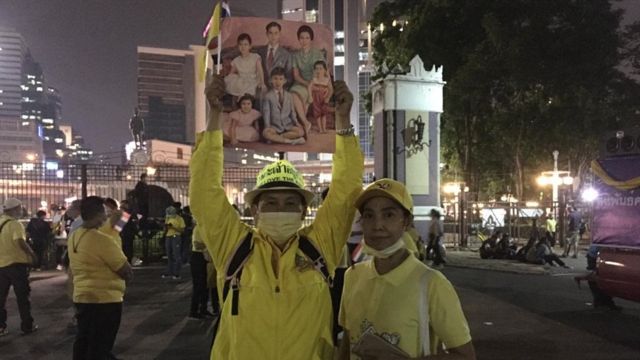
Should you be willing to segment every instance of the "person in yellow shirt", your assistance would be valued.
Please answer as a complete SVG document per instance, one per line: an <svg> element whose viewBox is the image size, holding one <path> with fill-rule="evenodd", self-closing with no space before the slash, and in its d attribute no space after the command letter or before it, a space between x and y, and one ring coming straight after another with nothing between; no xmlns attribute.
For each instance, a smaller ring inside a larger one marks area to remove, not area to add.
<svg viewBox="0 0 640 360"><path fill-rule="evenodd" d="M166 232L165 239L165 248L167 259L167 270L162 276L162 278L166 278L170 277L175 280L180 280L181 278L180 272L182 264L182 255L183 251L182 246L182 234L185 228L185 223L182 217L177 213L177 209L170 205L165 211L166 215L165 220L165 228Z"/></svg>
<svg viewBox="0 0 640 360"><path fill-rule="evenodd" d="M125 282L132 278L132 270L120 246L114 237L104 234L99 229L107 219L103 198L91 196L82 200L80 210L83 221L82 227L72 233L68 242L68 250L71 270L73 274L73 300L76 308L77 326L77 333L73 348L73 360L90 359L106 359L113 358L111 351L115 342L120 323L122 312L122 306L125 289Z"/></svg>
<svg viewBox="0 0 640 360"><path fill-rule="evenodd" d="M23 334L30 334L38 329L31 315L30 290L28 268L36 263L37 259L35 254L26 242L26 236L24 228L17 220L22 215L22 204L17 198L7 198L3 205L3 212L0 216L0 336L8 335L7 324L7 313L5 307L10 287L13 286L21 321L21 329Z"/></svg>
<svg viewBox="0 0 640 360"><path fill-rule="evenodd" d="M211 111L205 132L199 134L191 161L190 204L201 234L218 273L218 290L222 304L219 326L211 353L211 359L242 360L248 359L279 360L333 360L334 350L332 339L332 309L329 284L349 234L355 211L354 200L361 191L364 163L358 140L350 126L349 117L353 96L343 82L335 82L336 111L336 149L333 159L331 191L317 213L315 220L311 225L303 227L302 223L314 194L304 189L304 177L287 161L283 160L270 164L258 173L256 187L245 195L245 203L250 206L257 227L244 224L229 202L222 185L223 171L223 140L221 126L222 97L225 91L223 78L214 75L206 91ZM225 282L228 275L231 281Z"/></svg>
<svg viewBox="0 0 640 360"><path fill-rule="evenodd" d="M347 270L339 318L344 331L340 354L340 359L476 359L468 326L455 291L449 281L438 271L428 267L408 251L403 237L412 220L413 201L403 184L391 179L380 179L368 186L360 195L355 203L361 214L361 222L365 240L364 251L373 256L372 260L359 263ZM441 344L446 346L447 351L443 352Z"/></svg>

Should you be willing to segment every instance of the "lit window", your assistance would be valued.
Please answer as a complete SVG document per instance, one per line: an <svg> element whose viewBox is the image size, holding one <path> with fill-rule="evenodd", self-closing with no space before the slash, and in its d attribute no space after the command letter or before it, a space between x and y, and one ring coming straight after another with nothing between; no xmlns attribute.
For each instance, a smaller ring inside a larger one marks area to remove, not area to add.
<svg viewBox="0 0 640 360"><path fill-rule="evenodd" d="M55 138L54 141L56 143L63 143L64 140L61 138Z"/></svg>
<svg viewBox="0 0 640 360"><path fill-rule="evenodd" d="M0 94L4 92L2 91L4 90L0 89Z"/></svg>
<svg viewBox="0 0 640 360"><path fill-rule="evenodd" d="M22 126L29 126L30 124L31 123L27 121L23 121L22 124Z"/></svg>
<svg viewBox="0 0 640 360"><path fill-rule="evenodd" d="M27 119L30 117L27 115L21 115L21 118L26 120Z"/></svg>
<svg viewBox="0 0 640 360"><path fill-rule="evenodd" d="M42 87L38 87L37 86L36 91L41 92L43 91L43 88Z"/></svg>

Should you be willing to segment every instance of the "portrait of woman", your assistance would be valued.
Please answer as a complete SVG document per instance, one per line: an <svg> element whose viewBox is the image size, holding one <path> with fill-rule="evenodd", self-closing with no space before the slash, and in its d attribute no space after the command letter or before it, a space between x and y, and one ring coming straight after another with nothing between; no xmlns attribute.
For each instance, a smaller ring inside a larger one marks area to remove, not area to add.
<svg viewBox="0 0 640 360"><path fill-rule="evenodd" d="M314 64L319 61L325 61L322 51L312 47L314 36L312 28L307 25L303 25L298 28L297 36L300 48L293 56L293 74L294 84L290 90L293 95L294 106L297 115L304 127L307 135L311 127L311 123L307 118L308 107L311 102L311 96L308 90L309 86L314 74Z"/></svg>

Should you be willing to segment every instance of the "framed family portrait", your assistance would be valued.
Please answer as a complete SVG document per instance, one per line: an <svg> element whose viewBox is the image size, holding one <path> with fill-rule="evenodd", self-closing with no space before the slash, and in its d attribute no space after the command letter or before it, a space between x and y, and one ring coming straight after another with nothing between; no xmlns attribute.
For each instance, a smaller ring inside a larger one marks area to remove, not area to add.
<svg viewBox="0 0 640 360"><path fill-rule="evenodd" d="M228 17L223 20L220 30L221 62L226 91L224 99L223 126L225 146L237 147L269 152L318 152L331 153L335 151L335 131L333 93L333 57L334 35L330 27L324 25L265 18L247 17Z"/></svg>

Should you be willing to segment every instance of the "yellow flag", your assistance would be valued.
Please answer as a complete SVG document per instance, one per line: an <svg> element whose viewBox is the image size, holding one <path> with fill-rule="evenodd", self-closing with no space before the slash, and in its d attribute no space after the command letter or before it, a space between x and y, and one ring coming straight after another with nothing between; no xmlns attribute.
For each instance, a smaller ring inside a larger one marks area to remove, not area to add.
<svg viewBox="0 0 640 360"><path fill-rule="evenodd" d="M205 38L205 50L202 58L199 65L200 68L199 81L204 81L206 74L207 67L209 54L208 50L215 48L219 45L217 39L220 33L221 11L221 4L219 1L215 6L211 17L203 33L203 38Z"/></svg>

